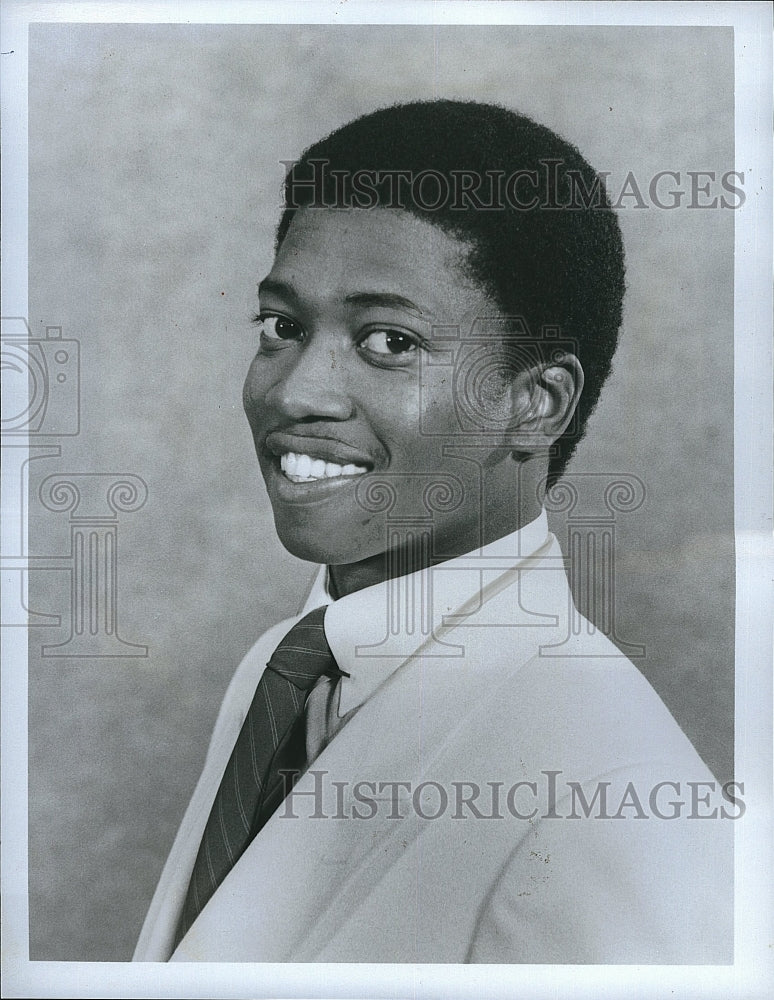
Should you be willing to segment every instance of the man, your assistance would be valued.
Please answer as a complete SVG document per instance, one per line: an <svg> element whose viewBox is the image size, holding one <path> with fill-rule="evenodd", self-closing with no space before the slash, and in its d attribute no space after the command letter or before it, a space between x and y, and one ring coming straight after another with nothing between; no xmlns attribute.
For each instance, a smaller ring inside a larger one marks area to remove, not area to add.
<svg viewBox="0 0 774 1000"><path fill-rule="evenodd" d="M672 963L728 961L731 947L730 823L735 803L717 798L712 777L648 683L608 640L587 623L578 633L562 556L541 508L545 490L561 476L609 371L620 323L625 271L619 226L592 169L572 146L523 116L489 105L436 101L388 108L356 120L310 148L288 173L274 265L260 285L259 346L245 383L244 402L279 536L291 553L322 566L302 614L268 630L240 665L224 700L203 773L159 884L134 957L145 960Z"/></svg>

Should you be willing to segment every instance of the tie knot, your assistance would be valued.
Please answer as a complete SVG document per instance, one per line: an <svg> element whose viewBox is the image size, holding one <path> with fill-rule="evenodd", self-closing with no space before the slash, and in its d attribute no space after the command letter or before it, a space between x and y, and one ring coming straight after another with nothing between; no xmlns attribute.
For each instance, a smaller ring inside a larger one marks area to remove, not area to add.
<svg viewBox="0 0 774 1000"><path fill-rule="evenodd" d="M272 670L302 690L308 690L323 675L334 677L350 675L339 669L328 644L324 628L324 617L327 609L324 605L310 612L295 624L278 644L267 665Z"/></svg>

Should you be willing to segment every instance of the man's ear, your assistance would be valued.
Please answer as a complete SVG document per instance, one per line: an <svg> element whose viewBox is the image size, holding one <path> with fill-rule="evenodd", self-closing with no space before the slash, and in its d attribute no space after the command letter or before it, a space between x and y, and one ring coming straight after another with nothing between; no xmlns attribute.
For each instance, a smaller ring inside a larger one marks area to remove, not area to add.
<svg viewBox="0 0 774 1000"><path fill-rule="evenodd" d="M568 427L575 411L584 385L584 374L580 362L574 354L566 353L558 360L539 364L523 370L513 376L510 391L512 419L508 432L508 439L514 451L529 452L542 451L551 445Z"/></svg>

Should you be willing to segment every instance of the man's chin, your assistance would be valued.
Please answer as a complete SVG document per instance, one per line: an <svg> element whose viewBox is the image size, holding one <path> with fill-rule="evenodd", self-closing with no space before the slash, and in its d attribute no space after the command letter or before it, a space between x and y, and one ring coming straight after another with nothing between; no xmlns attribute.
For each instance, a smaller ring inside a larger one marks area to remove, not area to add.
<svg viewBox="0 0 774 1000"><path fill-rule="evenodd" d="M350 525L345 529L335 529L329 526L314 528L308 525L289 524L275 515L275 526L279 539L286 550L299 559L319 564L330 565L346 565L360 562L382 552L384 548L383 540L358 540Z"/></svg>

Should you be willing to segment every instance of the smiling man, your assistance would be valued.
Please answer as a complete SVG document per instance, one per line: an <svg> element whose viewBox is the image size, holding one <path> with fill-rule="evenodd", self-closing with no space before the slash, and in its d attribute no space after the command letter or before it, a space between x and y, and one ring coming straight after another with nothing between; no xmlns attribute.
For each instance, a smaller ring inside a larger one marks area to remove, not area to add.
<svg viewBox="0 0 774 1000"><path fill-rule="evenodd" d="M561 362L507 373L507 343L486 339L489 441L475 449L484 474L468 460L449 456L449 448L461 443L453 385L448 367L432 363L439 352L449 352L448 330L468 331L480 317L500 318L500 307L467 270L465 245L429 222L398 209L350 210L327 208L298 212L282 241L272 271L260 285L259 349L246 380L244 399L282 544L300 558L329 565L331 586L339 597L383 580L387 572L385 521L363 507L357 478L369 477L396 484L404 510L423 510L421 493L433 480L433 474L452 470L466 501L436 513L433 526L434 549L448 559L512 532L516 523L528 523L540 514L536 477L547 473L545 461L525 462L561 434L571 418L584 380L577 358L568 353ZM512 452L520 439L525 451L517 490ZM464 356L455 367L465 368Z"/></svg>
<svg viewBox="0 0 774 1000"><path fill-rule="evenodd" d="M260 284L257 350L244 385L244 403L279 536L290 553L321 566L304 610L264 634L239 667L224 700L202 776L167 863L137 948L138 960L664 963L728 961L731 947L729 822L745 807L721 790L638 669L588 622L578 631L562 555L541 508L545 490L561 475L609 372L620 323L625 271L619 226L595 174L574 147L522 115L487 105L437 101L384 109L347 125L311 148L289 169L273 267Z"/></svg>

